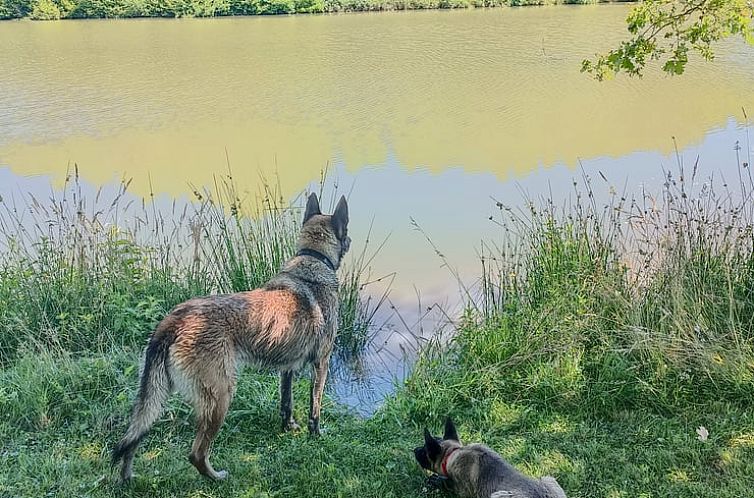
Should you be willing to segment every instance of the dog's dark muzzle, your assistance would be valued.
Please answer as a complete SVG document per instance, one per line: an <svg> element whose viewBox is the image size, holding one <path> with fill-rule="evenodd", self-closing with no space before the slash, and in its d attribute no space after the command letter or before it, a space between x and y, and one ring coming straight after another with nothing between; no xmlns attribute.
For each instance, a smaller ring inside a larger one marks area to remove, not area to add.
<svg viewBox="0 0 754 498"><path fill-rule="evenodd" d="M421 467L428 470L432 470L430 462L425 447L418 447L414 449L414 454L417 461Z"/></svg>

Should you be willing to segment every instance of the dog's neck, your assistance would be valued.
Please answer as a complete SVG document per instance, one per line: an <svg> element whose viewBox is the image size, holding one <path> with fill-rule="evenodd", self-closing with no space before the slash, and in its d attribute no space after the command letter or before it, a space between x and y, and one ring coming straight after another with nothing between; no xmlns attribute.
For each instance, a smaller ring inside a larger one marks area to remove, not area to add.
<svg viewBox="0 0 754 498"><path fill-rule="evenodd" d="M447 470L447 465L451 456L455 451L459 449L457 446L446 453L442 461L441 466L441 470L443 475L449 478Z"/></svg>
<svg viewBox="0 0 754 498"><path fill-rule="evenodd" d="M308 248L303 248L297 252L296 256L309 256L314 258L325 264L329 268L334 271L337 269L330 258L324 254L316 250Z"/></svg>

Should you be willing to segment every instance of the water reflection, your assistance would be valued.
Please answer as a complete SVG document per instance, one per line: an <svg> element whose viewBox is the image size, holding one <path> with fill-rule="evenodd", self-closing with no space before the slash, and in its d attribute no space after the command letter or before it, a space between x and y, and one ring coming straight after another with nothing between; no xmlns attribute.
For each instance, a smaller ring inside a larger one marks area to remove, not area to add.
<svg viewBox="0 0 754 498"><path fill-rule="evenodd" d="M673 135L682 149L701 142L708 133L726 128L730 117L743 122L742 107L754 109L754 51L736 41L723 46L713 64L693 64L682 78L672 78L653 72L640 81L623 78L600 84L579 73L580 60L615 43L622 35L627 5L515 9L269 18L98 21L54 23L7 23L0 29L0 45L8 48L0 58L0 162L20 175L51 174L59 179L59 172L67 163L79 163L90 182L102 184L124 175L134 177L134 190L145 195L151 183L173 197L187 192L187 183L210 184L213 174L225 171L228 159L240 183L254 185L261 169L267 176L276 171L288 196L298 192L330 163L353 173L371 165L394 164L439 173L459 167L466 173L493 173L497 180L520 178L540 168L563 164L574 167L580 159L622 157L637 151L671 152Z"/></svg>

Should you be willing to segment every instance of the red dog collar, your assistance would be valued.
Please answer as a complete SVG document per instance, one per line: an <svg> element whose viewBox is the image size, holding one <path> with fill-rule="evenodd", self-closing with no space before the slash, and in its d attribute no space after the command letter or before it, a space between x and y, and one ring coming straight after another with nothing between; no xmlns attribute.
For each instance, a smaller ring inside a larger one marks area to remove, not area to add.
<svg viewBox="0 0 754 498"><path fill-rule="evenodd" d="M447 468L447 463L450 457L458 448L454 448L448 452L445 456L441 464L441 469L444 476L448 477Z"/></svg>

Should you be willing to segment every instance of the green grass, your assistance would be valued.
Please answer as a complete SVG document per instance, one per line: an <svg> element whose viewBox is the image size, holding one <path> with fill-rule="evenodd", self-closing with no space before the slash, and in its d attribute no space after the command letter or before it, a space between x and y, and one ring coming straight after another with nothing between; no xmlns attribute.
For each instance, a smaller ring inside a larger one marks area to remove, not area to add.
<svg viewBox="0 0 754 498"><path fill-rule="evenodd" d="M129 496L410 497L441 496L424 490L424 475L413 460L411 448L420 443L424 424L437 432L446 414L454 416L464 440L485 442L530 475L554 474L570 497L749 497L754 483L754 281L752 182L746 169L735 187L672 174L658 197L616 193L605 206L596 203L589 178L564 207L546 201L523 209L501 206L499 244L483 249L484 272L477 299L470 300L451 343L429 342L408 379L371 419L359 419L328 400L323 410L324 437L278 433L276 376L247 370L215 447L214 466L230 470L229 481L211 484L198 476L186 459L193 433L191 410L177 398L142 446L135 463L136 481L127 489L114 486L107 453L123 431L137 381L140 348L149 328L127 337L118 336L115 315L146 326L167 306L155 292L154 306L138 313L86 302L102 291L133 303L128 289L164 289L154 282L181 282L171 297L194 291L188 268L173 261L141 268L140 277L119 288L108 264L94 272L51 278L33 252L28 252L20 277L0 279L4 363L0 378L0 496ZM201 282L231 286L263 277L265 266L250 262L276 255L243 242L234 231L251 220L242 216L236 226L234 203L225 202L211 226L222 234L199 259ZM61 305L77 310L85 305L98 325L94 329L84 320L59 320ZM309 382L303 378L295 385L296 417L304 419ZM4 270L14 275L22 259L5 259ZM353 312L363 300L344 309L344 316L369 316L369 311ZM360 290L361 284L345 279L345 287ZM702 426L709 431L705 441L697 435ZM121 257L106 259L119 269ZM209 261L231 261L217 269ZM211 259L212 249L225 256Z"/></svg>
<svg viewBox="0 0 754 498"><path fill-rule="evenodd" d="M77 359L40 356L24 358L0 377L5 388L0 393L0 408L6 414L0 424L0 496L302 496L423 497L424 476L415 463L410 449L420 441L420 424L427 419L439 431L440 415L450 410L462 425L462 438L486 441L527 473L556 475L570 496L737 497L748 496L754 474L754 417L749 409L721 401L708 404L705 408L669 416L644 409L622 410L609 417L594 417L572 411L545 410L492 398L476 400L472 407L434 405L431 415L420 415L424 405L413 400L416 391L411 386L371 419L363 420L350 416L329 402L325 407L325 435L317 441L304 434L279 434L275 382L271 376L247 372L239 384L239 391L215 447L215 467L228 469L232 477L225 483L210 483L200 477L186 459L193 435L190 410L176 399L144 444L136 462L137 480L125 490L113 484L108 452L124 426L137 376L134 353L112 352L104 356ZM305 380L296 384L297 416L303 418L308 384ZM461 387L436 377L433 388L440 391ZM698 441L694 430L702 424L711 432L707 442Z"/></svg>

